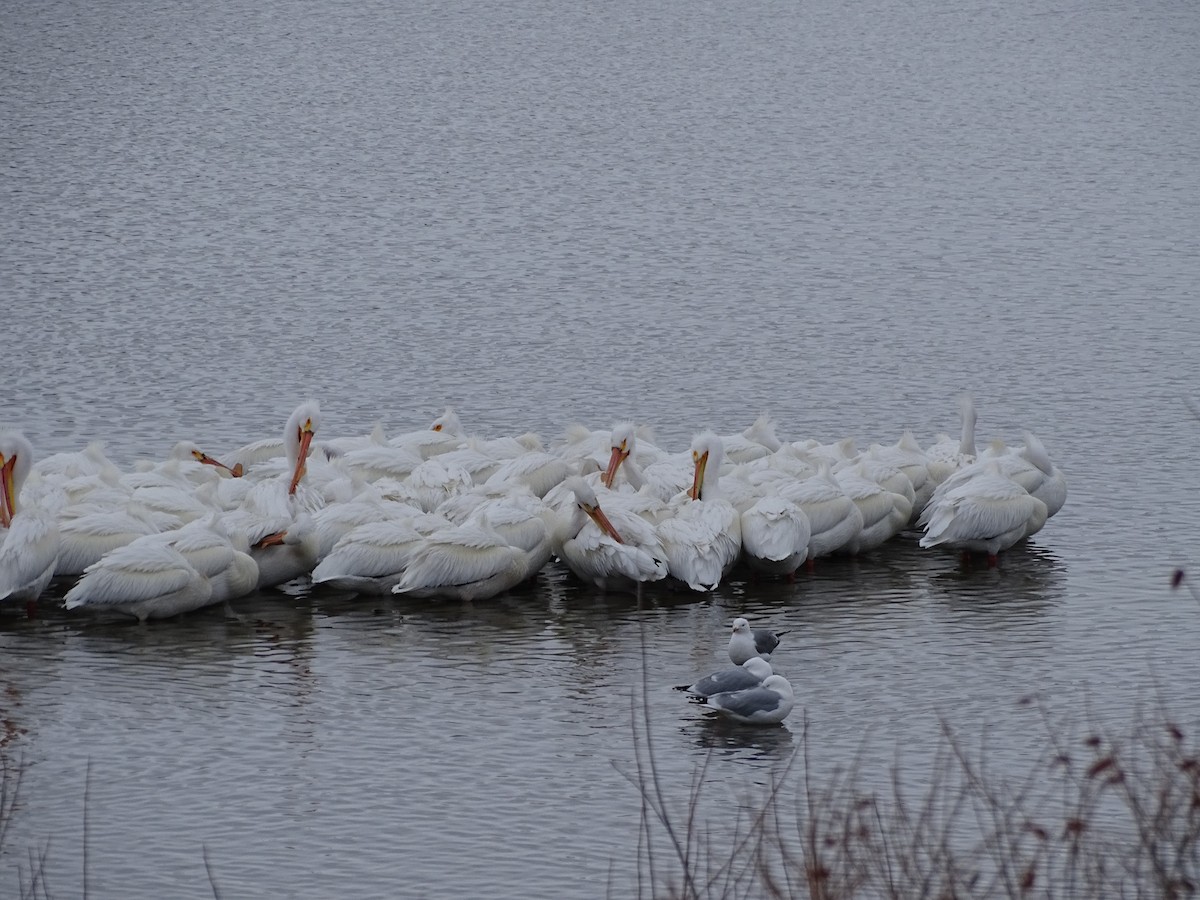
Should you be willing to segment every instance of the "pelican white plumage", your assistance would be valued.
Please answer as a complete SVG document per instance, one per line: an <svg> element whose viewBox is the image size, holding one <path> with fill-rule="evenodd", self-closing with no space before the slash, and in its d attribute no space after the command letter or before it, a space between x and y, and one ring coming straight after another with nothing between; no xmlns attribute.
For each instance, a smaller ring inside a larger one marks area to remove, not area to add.
<svg viewBox="0 0 1200 900"><path fill-rule="evenodd" d="M511 544L483 519L474 518L463 523L439 530L426 538L414 552L402 578L392 589L393 594L403 594L418 598L456 599L466 601L490 599L510 589L536 573L537 569L531 569L528 552Z"/></svg>
<svg viewBox="0 0 1200 900"><path fill-rule="evenodd" d="M795 701L793 688L786 678L777 674L772 674L764 680L760 686L746 689L715 694L707 698L707 706L727 717L743 724L766 725L780 724L793 709Z"/></svg>
<svg viewBox="0 0 1200 900"><path fill-rule="evenodd" d="M402 448L416 453L424 459L459 448L466 439L467 435L455 410L448 406L440 417L436 417L428 429L405 432L392 438L389 442L390 446Z"/></svg>
<svg viewBox="0 0 1200 900"><path fill-rule="evenodd" d="M467 601L491 599L532 577L549 561L552 553L554 517L549 508L527 488L511 486L506 493L481 501L463 521L441 529L428 536L412 555L402 578L392 589L393 593L419 598L456 599ZM485 492L490 489L482 486L478 490Z"/></svg>
<svg viewBox="0 0 1200 900"><path fill-rule="evenodd" d="M161 529L156 519L149 511L137 504L127 503L120 506L86 510L76 508L80 515L60 515L59 528L61 543L55 577L79 576L91 565L98 561L106 554L143 536L158 533ZM183 524L178 521L174 527Z"/></svg>
<svg viewBox="0 0 1200 900"><path fill-rule="evenodd" d="M788 631L777 632L766 628L752 628L745 617L737 617L732 624L730 639L728 645L728 654L734 665L741 665L751 658L758 657L769 660L780 641L780 637Z"/></svg>
<svg viewBox="0 0 1200 900"><path fill-rule="evenodd" d="M726 459L735 464L745 463L766 457L779 450L783 443L776 437L774 421L764 412L748 427L740 433L722 436L722 441Z"/></svg>
<svg viewBox="0 0 1200 900"><path fill-rule="evenodd" d="M691 684L676 686L676 690L684 691L690 694L696 699L704 699L715 694L757 687L768 677L774 673L770 663L758 656L754 656L737 666L720 670L702 678Z"/></svg>
<svg viewBox="0 0 1200 900"><path fill-rule="evenodd" d="M452 525L442 516L413 509L413 514L362 523L342 537L312 571L313 584L375 596L389 596L394 586L400 582L414 552L421 547L429 536Z"/></svg>
<svg viewBox="0 0 1200 900"><path fill-rule="evenodd" d="M172 617L214 604L237 599L253 591L258 583L259 571L242 536L229 533L215 514L192 522L175 531L144 536L111 552L90 567L66 595L65 605L68 610L112 611L136 617L140 621Z"/></svg>
<svg viewBox="0 0 1200 900"><path fill-rule="evenodd" d="M936 492L920 519L925 533L918 543L924 548L943 546L963 552L986 552L989 567L996 564L999 553L1042 527L1047 517L1047 506L1002 472L998 459L985 459L974 475L939 496Z"/></svg>
<svg viewBox="0 0 1200 900"><path fill-rule="evenodd" d="M961 427L960 439L956 442L947 435L942 435L926 450L928 474L935 487L944 481L956 471L975 461L977 455L975 437L977 414L973 399L969 394L963 394L959 400Z"/></svg>
<svg viewBox="0 0 1200 900"><path fill-rule="evenodd" d="M254 484L239 507L225 515L225 521L230 531L244 534L251 550L251 555L259 567L259 589L273 587L310 572L317 563L318 538L311 514L324 505L323 498L304 484L311 444L319 423L319 403L310 400L299 404L289 417L284 429L283 439L288 469L277 477L266 478Z"/></svg>
<svg viewBox="0 0 1200 900"><path fill-rule="evenodd" d="M53 512L40 506L21 506L21 490L33 464L33 448L28 439L19 431L0 432L0 601L35 603L54 575L60 544L59 532Z"/></svg>
<svg viewBox="0 0 1200 900"><path fill-rule="evenodd" d="M811 531L807 559L811 567L812 561L839 551L860 533L864 524L862 512L831 473L831 464L828 459L820 458L816 460L817 473L809 478L781 486L779 490L780 495L796 504L808 518Z"/></svg>
<svg viewBox="0 0 1200 900"><path fill-rule="evenodd" d="M611 506L612 517L602 508L596 493L584 479L574 475L563 482L576 500L574 511L564 529L558 555L577 577L603 590L618 589L635 589L639 584L662 580L668 573L664 550L653 526L639 514L625 510L615 499Z"/></svg>
<svg viewBox="0 0 1200 900"><path fill-rule="evenodd" d="M542 451L532 450L504 462L484 482L485 486L505 488L513 486L525 486L538 498L545 497L549 491L571 474L569 464L560 456Z"/></svg>
<svg viewBox="0 0 1200 900"><path fill-rule="evenodd" d="M742 513L740 520L743 558L752 571L771 576L791 577L806 560L811 536L811 525L806 514L797 504L776 493L762 497Z"/></svg>
<svg viewBox="0 0 1200 900"><path fill-rule="evenodd" d="M890 490L865 474L857 464L836 472L834 477L862 514L862 525L857 533L836 552L851 555L866 552L879 546L899 533L907 524L911 515L912 503L912 488L903 474L895 470L905 482L909 492L907 496Z"/></svg>
<svg viewBox="0 0 1200 900"><path fill-rule="evenodd" d="M667 556L668 571L672 577L698 591L714 590L735 565L741 553L741 522L739 512L720 495L719 472L723 459L723 443L715 433L708 431L696 435L691 446L694 469L692 490L673 501L673 514L658 525L658 534Z"/></svg>

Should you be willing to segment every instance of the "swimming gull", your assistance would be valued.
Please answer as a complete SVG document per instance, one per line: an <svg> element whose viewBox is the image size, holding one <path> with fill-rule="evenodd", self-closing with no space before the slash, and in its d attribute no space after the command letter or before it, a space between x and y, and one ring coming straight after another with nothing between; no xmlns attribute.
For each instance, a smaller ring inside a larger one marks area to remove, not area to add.
<svg viewBox="0 0 1200 900"><path fill-rule="evenodd" d="M781 675L773 674L764 681L761 686L735 691L714 694L707 699L707 706L736 721L747 724L778 724L790 713L794 705L794 694L791 684Z"/></svg>
<svg viewBox="0 0 1200 900"><path fill-rule="evenodd" d="M757 656L751 658L740 666L728 668L710 674L690 685L677 686L676 690L685 691L692 695L694 699L704 699L718 693L736 691L759 686L773 671L770 663Z"/></svg>

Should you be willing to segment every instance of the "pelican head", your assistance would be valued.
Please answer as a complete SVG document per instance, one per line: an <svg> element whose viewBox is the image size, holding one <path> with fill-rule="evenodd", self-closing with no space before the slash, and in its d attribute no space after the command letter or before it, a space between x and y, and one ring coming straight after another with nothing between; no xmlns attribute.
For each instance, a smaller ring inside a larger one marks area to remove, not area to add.
<svg viewBox="0 0 1200 900"><path fill-rule="evenodd" d="M188 441L179 441L172 450L169 456L170 459L186 460L191 459L203 465L209 465L226 471L233 477L238 477L243 473L240 464L231 468L203 451L195 443Z"/></svg>
<svg viewBox="0 0 1200 900"><path fill-rule="evenodd" d="M33 452L32 445L20 432L12 431L0 434L0 527L9 527L18 510L18 499L21 487L31 468Z"/></svg>
<svg viewBox="0 0 1200 900"><path fill-rule="evenodd" d="M621 465L635 449L636 443L635 429L632 423L622 422L613 427L611 435L611 453L608 465L602 477L602 483L610 490Z"/></svg>
<svg viewBox="0 0 1200 900"><path fill-rule="evenodd" d="M607 534L617 543L625 543L622 538L600 506L596 495L594 491L582 477L572 476L565 481L566 486L575 496L577 505L603 532Z"/></svg>
<svg viewBox="0 0 1200 900"><path fill-rule="evenodd" d="M698 434L694 437L691 446L692 457L695 471L692 487L687 494L695 501L703 498L706 488L710 490L715 486L724 454L723 442L715 432L707 431Z"/></svg>
<svg viewBox="0 0 1200 900"><path fill-rule="evenodd" d="M430 429L437 432L444 432L454 435L462 435L462 427L459 418L452 407L447 407L443 414L434 421Z"/></svg>
<svg viewBox="0 0 1200 900"><path fill-rule="evenodd" d="M306 470L306 462L314 435L319 424L319 405L317 401L306 401L298 406L290 416L284 430L284 441L289 463L293 468L293 474L289 487L289 494L294 494Z"/></svg>

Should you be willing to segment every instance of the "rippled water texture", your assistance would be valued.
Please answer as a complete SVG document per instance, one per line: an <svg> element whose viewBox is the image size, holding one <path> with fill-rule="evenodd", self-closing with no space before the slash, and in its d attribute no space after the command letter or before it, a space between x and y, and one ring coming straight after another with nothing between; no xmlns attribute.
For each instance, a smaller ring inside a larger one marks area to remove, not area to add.
<svg viewBox="0 0 1200 900"><path fill-rule="evenodd" d="M996 766L1021 773L1040 746L1027 695L1072 720L1127 721L1136 707L1160 702L1194 730L1200 606L1167 586L1171 569L1195 559L1197 417L1187 409L1198 378L1198 24L1189 4L865 2L370 3L135 3L9 5L0 28L2 418L49 454L101 438L119 464L162 455L181 437L219 451L277 433L299 399L320 398L327 436L423 427L449 403L484 437L535 430L551 442L569 422L645 421L672 450L703 426L732 432L769 410L783 437L892 442L909 426L923 443L957 428L956 395L975 394L981 441L1035 430L1071 481L1067 508L997 570L970 569L904 541L780 586L734 578L712 595L597 596L552 566L531 587L477 607L369 602L305 589L247 598L236 621L214 611L144 627L86 623L47 603L41 619L0 616L3 752L28 766L0 864L1 892L14 893L31 847L45 848L52 894L81 894L85 782L91 896L210 897L205 851L225 896L593 896L630 894L639 813L630 718L646 645L646 706L670 801L685 804L696 768L710 755L702 814L716 824L807 737L813 767L822 771L861 752L880 766L928 752L943 720L988 740ZM799 689L801 704L781 729L717 728L668 688L721 666L729 620L740 614L790 630L774 661Z"/></svg>

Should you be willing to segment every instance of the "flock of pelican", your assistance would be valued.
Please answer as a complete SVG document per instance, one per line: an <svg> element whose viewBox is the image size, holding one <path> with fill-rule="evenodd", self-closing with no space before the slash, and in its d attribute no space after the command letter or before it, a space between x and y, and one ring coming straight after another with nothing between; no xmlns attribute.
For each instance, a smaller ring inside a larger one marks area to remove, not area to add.
<svg viewBox="0 0 1200 900"><path fill-rule="evenodd" d="M121 471L106 458L100 444L34 461L31 443L17 431L0 431L0 602L35 603L53 579L77 579L64 596L67 610L114 611L143 620L173 616L307 576L318 587L378 595L483 601L519 585L557 557L580 579L603 590L618 590L667 579L697 591L712 591L739 563L760 576L794 578L799 568L831 554L863 554L910 528L921 530L920 545L984 554L992 565L1003 550L1037 532L1066 502L1066 480L1035 435L1012 447L997 441L976 452L974 406L964 399L960 439L943 436L924 449L908 431L895 443L858 450L853 442L781 441L767 416L731 436L702 431L682 454L655 447L648 431L625 422L601 431L574 426L549 449L536 434L487 440L467 434L451 409L426 428L387 438L379 425L368 436L318 439L319 405L311 400L296 407L279 438L247 444L220 461L192 442L179 442L167 458Z"/></svg>

